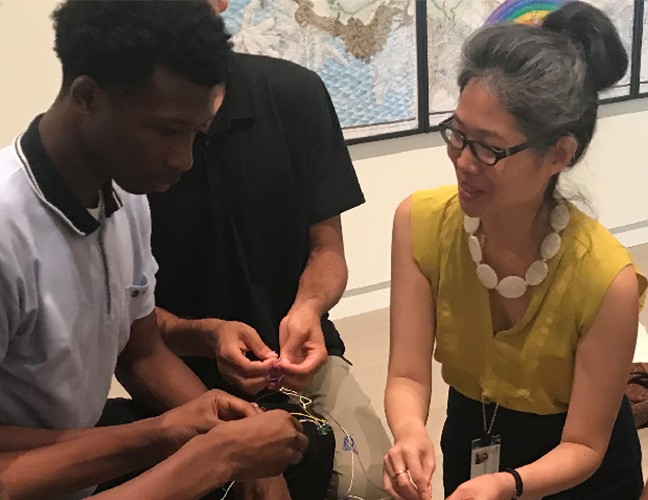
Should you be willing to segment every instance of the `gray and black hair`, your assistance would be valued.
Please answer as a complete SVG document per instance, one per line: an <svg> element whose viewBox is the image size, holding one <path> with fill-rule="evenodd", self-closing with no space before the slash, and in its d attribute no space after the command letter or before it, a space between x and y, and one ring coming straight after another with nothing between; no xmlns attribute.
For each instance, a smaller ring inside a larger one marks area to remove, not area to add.
<svg viewBox="0 0 648 500"><path fill-rule="evenodd" d="M576 139L578 146L570 167L578 162L590 143L595 129L598 107L598 92L610 87L625 75L628 65L628 57L616 29L609 18L597 8L582 2L574 1L549 14L540 26L517 24L506 24L487 27L478 31L464 44L462 63L457 83L462 91L475 78L485 84L515 119L522 132L531 140L549 146L562 136L571 135ZM547 189L547 196L552 196L558 179L555 175Z"/></svg>

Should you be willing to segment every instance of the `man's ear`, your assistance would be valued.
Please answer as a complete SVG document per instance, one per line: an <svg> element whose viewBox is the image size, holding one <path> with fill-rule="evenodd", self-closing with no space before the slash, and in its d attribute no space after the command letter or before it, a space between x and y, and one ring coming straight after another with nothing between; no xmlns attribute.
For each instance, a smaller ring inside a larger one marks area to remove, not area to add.
<svg viewBox="0 0 648 500"><path fill-rule="evenodd" d="M76 78L71 84L68 93L71 101L74 106L80 113L91 114L95 112L97 108L98 101L103 95L103 89L99 86L95 80L88 76L84 75Z"/></svg>
<svg viewBox="0 0 648 500"><path fill-rule="evenodd" d="M209 0L209 2L215 11L219 14L220 14L225 11L228 7L228 0Z"/></svg>

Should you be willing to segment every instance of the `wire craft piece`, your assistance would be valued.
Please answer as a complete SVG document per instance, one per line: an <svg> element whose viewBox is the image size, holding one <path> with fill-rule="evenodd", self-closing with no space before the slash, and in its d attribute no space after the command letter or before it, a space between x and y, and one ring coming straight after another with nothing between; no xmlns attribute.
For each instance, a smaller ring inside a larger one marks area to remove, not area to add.
<svg viewBox="0 0 648 500"><path fill-rule="evenodd" d="M276 364L271 367L269 372L267 378L269 385L273 385L277 387L281 387L281 383L284 377L284 372L282 367ZM280 360L280 357L277 361L277 364Z"/></svg>
<svg viewBox="0 0 648 500"><path fill-rule="evenodd" d="M308 408L314 403L311 399L293 390L281 386L278 391L262 395L256 401L259 405L263 399L279 393L284 394L294 401L296 405L300 407L302 411L292 412L289 413L301 423L309 422L315 425L317 432L321 435L325 435L333 431L331 421L343 432L344 436L342 447L343 451L352 453L351 458L351 476L348 488L341 500L366 500L362 497L350 494L354 483L355 477L355 463L356 457L364 475L371 484L380 491L384 492L383 488L377 485L369 478L352 435L328 412L322 408L322 410L328 415L328 420L320 417L311 412ZM268 379L274 381L283 379L283 371L279 372L279 368L276 372L270 374ZM389 500L389 497L383 497L378 500Z"/></svg>
<svg viewBox="0 0 648 500"><path fill-rule="evenodd" d="M279 391L280 392L296 400L303 412L291 412L291 415L295 417L301 423L309 422L315 425L319 435L325 435L333 431L333 429L328 421L315 415L308 410L309 406L313 404L311 399L287 388L281 387Z"/></svg>

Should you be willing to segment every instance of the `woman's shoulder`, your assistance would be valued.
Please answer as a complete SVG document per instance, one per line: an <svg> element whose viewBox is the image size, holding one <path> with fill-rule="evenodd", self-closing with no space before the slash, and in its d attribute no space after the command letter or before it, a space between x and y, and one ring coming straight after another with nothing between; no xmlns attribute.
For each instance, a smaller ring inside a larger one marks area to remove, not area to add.
<svg viewBox="0 0 648 500"><path fill-rule="evenodd" d="M437 188L424 190L413 193L410 199L410 215L412 246L413 255L426 276L435 283L439 267L438 263L440 258L460 235L463 222L463 215L458 199L457 186L443 186Z"/></svg>
<svg viewBox="0 0 648 500"><path fill-rule="evenodd" d="M567 250L568 264L573 265L578 271L577 279L584 288L591 291L598 290L605 292L611 283L621 270L628 266L634 266L640 285L640 292L643 296L646 286L646 280L643 274L636 264L632 254L602 223L577 208L571 206L570 237Z"/></svg>
<svg viewBox="0 0 648 500"><path fill-rule="evenodd" d="M578 288L579 303L581 304L581 323L582 331L587 331L593 322L604 296L612 283L622 270L628 266L633 266L639 285L640 305L644 302L646 289L648 282L635 262L631 252L600 222L572 205L569 233L564 236L568 238L566 252L566 264L574 269L575 273L572 277L571 283Z"/></svg>
<svg viewBox="0 0 648 500"><path fill-rule="evenodd" d="M571 255L582 263L597 266L612 263L619 259L628 263L631 259L631 255L627 248L599 221L576 207L572 205L570 210L571 214L570 243Z"/></svg>
<svg viewBox="0 0 648 500"><path fill-rule="evenodd" d="M434 188L416 191L411 195L412 205L412 209L425 210L423 211L432 212L445 209L450 206L458 204L458 193L456 185L447 185Z"/></svg>
<svg viewBox="0 0 648 500"><path fill-rule="evenodd" d="M449 217L455 216L461 212L458 198L457 185L452 186L443 186L435 188L417 191L412 194L410 198L410 209L412 222L426 225L431 223L436 225L443 222Z"/></svg>

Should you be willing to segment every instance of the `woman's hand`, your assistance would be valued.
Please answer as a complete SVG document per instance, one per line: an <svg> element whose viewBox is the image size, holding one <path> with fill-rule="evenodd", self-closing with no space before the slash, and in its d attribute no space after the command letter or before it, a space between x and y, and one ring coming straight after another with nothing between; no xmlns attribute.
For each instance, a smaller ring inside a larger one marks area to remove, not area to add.
<svg viewBox="0 0 648 500"><path fill-rule="evenodd" d="M383 478L384 489L394 498L398 500L431 500L432 496L431 485L432 475L435 469L435 454L433 445L427 434L423 426L407 433L405 437L399 438L384 457Z"/></svg>
<svg viewBox="0 0 648 500"><path fill-rule="evenodd" d="M505 472L486 474L472 479L460 485L447 500L510 500L515 497L516 491L515 480L511 474Z"/></svg>

